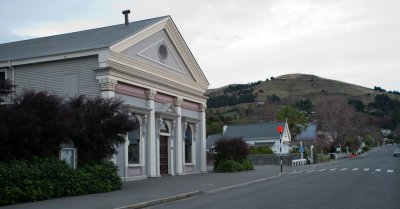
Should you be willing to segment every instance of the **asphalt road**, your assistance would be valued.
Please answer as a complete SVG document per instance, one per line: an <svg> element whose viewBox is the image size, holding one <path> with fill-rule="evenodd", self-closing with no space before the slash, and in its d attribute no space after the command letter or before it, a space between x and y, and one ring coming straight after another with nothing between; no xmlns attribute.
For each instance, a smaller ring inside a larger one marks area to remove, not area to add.
<svg viewBox="0 0 400 209"><path fill-rule="evenodd" d="M156 208L185 208L189 209L194 208L198 209L211 208L224 209L269 208L278 209L282 208L311 209L315 208L334 209L374 209L378 208L387 209L400 209L400 157L393 157L393 151L400 146L388 145L378 150L371 151L355 159L334 161L335 163L306 170L299 170L288 175L270 180L228 190L210 193L179 201L165 204L157 206Z"/></svg>

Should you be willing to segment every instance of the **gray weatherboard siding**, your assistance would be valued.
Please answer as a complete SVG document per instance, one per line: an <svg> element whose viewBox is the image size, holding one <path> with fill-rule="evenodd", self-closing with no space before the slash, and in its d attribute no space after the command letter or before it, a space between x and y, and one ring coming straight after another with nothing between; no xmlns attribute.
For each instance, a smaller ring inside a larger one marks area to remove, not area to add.
<svg viewBox="0 0 400 209"><path fill-rule="evenodd" d="M80 58L70 59L32 64L20 66L15 66L15 83L17 86L17 93L21 93L22 90L27 89L27 90L31 89L37 91L46 91L59 96L63 96L63 74L72 74L76 73L78 76L78 94L93 97L101 96L100 87L94 71L99 68L97 56L89 56Z"/></svg>

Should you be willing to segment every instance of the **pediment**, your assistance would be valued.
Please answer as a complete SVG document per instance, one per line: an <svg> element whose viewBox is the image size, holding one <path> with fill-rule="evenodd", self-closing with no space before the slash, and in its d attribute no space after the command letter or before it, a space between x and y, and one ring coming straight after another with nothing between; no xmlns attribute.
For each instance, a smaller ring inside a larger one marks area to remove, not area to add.
<svg viewBox="0 0 400 209"><path fill-rule="evenodd" d="M111 67L115 68L119 66L132 69L129 73L133 76L137 75L148 80L179 89L185 91L203 92L207 91L209 84L207 80L176 27L171 18L168 17L135 34L111 46L108 61ZM160 50L161 45L163 49L161 54ZM123 72L128 72L125 68Z"/></svg>

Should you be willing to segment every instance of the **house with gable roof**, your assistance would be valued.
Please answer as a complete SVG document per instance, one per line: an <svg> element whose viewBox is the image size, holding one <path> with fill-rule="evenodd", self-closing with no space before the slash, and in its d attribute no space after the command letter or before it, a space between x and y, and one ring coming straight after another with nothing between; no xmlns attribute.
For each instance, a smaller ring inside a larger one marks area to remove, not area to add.
<svg viewBox="0 0 400 209"><path fill-rule="evenodd" d="M126 134L126 141L118 147L118 154L112 159L119 166L119 175L125 180L133 180L166 175L182 175L207 171L206 162L206 124L205 113L207 97L204 95L209 85L205 76L170 16L165 16L134 22L130 22L125 19L125 24L116 25L64 34L15 42L0 44L0 79L10 79L17 87L16 92L20 93L23 89L44 90L60 96L71 97L78 95L109 98L116 97L125 101L123 111L136 123L138 128Z"/></svg>
<svg viewBox="0 0 400 209"><path fill-rule="evenodd" d="M290 144L291 138L289 130L288 124L284 122L271 122L269 123L258 123L238 125L229 125L225 126L223 131L223 135L212 135L208 136L207 143L207 149L210 150L215 147L215 143L218 139L227 138L240 137L250 146L258 147L263 146L267 146L271 148L274 153L279 154L280 152L280 137L282 137L282 154L288 154L290 150ZM283 126L283 131L281 135L277 131L277 126Z"/></svg>

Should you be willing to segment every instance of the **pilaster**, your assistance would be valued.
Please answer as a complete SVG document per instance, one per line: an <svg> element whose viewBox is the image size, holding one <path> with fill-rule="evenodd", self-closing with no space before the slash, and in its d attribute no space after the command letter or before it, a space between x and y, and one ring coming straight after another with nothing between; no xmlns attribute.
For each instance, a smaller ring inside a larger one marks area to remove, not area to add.
<svg viewBox="0 0 400 209"><path fill-rule="evenodd" d="M177 113L179 116L176 121L176 134L175 141L176 139L175 146L175 155L176 163L175 161L176 168L175 170L177 175L182 175L183 173L183 165L184 167L183 160L183 147L182 128L182 118L181 113L182 115L181 105L183 101L183 98L181 97L176 97L174 106L175 105Z"/></svg>
<svg viewBox="0 0 400 209"><path fill-rule="evenodd" d="M148 89L146 92L148 107L149 108L151 109L149 113L148 124L148 129L147 133L148 139L147 138L148 146L148 157L147 155L148 176L150 177L157 177L157 160L156 155L157 157L156 149L157 151L156 142L156 131L155 110L155 102L154 100L157 93L156 91L152 89Z"/></svg>
<svg viewBox="0 0 400 209"><path fill-rule="evenodd" d="M200 147L201 153L201 172L207 172L207 159L206 154L207 156L206 145L206 118L205 111L207 107L205 103L203 103L201 104L200 105L201 118L200 125L200 131L201 135L199 140L201 140L201 149Z"/></svg>

